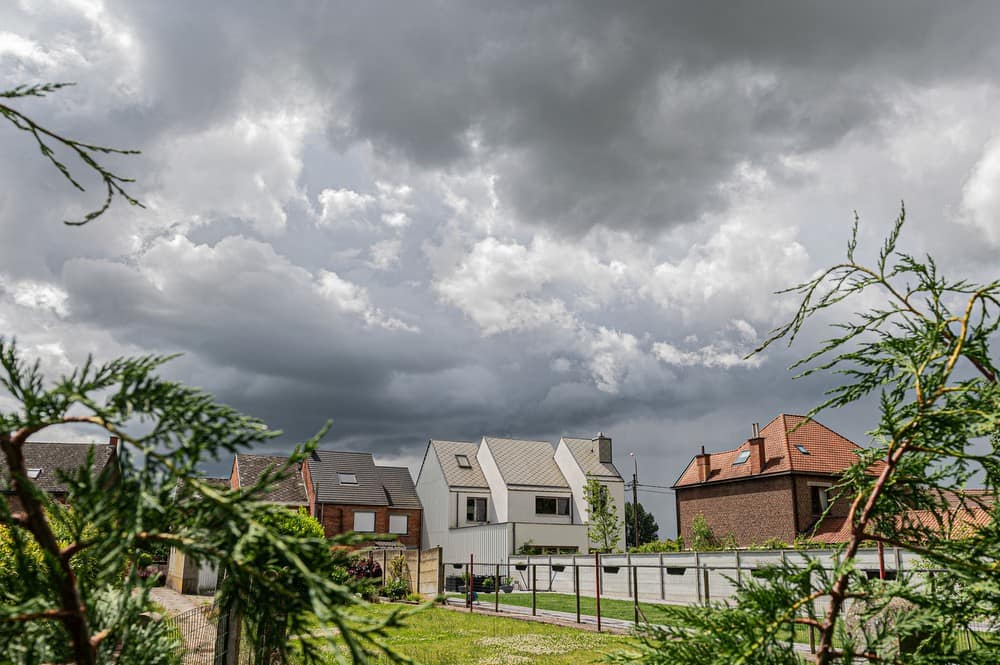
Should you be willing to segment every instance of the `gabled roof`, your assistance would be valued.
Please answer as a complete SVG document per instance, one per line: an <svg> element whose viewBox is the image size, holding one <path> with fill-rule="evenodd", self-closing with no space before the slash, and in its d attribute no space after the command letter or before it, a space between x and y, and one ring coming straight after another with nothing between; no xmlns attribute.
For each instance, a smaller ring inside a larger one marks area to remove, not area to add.
<svg viewBox="0 0 1000 665"><path fill-rule="evenodd" d="M409 471L406 467L375 466L380 476L382 485L391 507L415 509L421 509L422 505L416 491L415 486Z"/></svg>
<svg viewBox="0 0 1000 665"><path fill-rule="evenodd" d="M569 488L568 483L554 460L554 450L550 442L493 438L484 437L481 445L486 446L493 458L506 485L518 485L563 488Z"/></svg>
<svg viewBox="0 0 1000 665"><path fill-rule="evenodd" d="M732 465L741 452L749 450L749 441L745 441L735 449L710 453L710 474L706 482L720 482L788 472L811 473L833 475L841 472L856 462L861 447L814 420L809 420L805 416L781 414L760 430L760 437L764 438L765 462L759 474L751 475L751 466L749 462L737 465ZM673 487L700 485L696 462L693 458ZM870 469L876 473L883 466L880 461ZM797 445L803 446L809 453L799 452Z"/></svg>
<svg viewBox="0 0 1000 665"><path fill-rule="evenodd" d="M114 444L54 443L30 442L24 444L22 449L27 470L40 469L38 476L32 479L41 490L53 493L67 492L67 485L58 479L57 471L71 473L85 465L89 449L93 449L94 453L92 472L98 473L108 466L116 456L116 450ZM0 455L0 489L7 491L9 486L9 473L5 458Z"/></svg>
<svg viewBox="0 0 1000 665"><path fill-rule="evenodd" d="M235 466L237 471L239 487L243 488L253 486L267 470L281 466L288 460L287 456L275 456L244 454L236 454ZM295 468L290 468L273 489L261 498L266 502L294 505L308 505L308 500L305 485L300 472Z"/></svg>
<svg viewBox="0 0 1000 665"><path fill-rule="evenodd" d="M381 477L370 453L334 451L314 451L308 462L310 473L316 496L316 501L321 503L381 506L389 506L389 500L383 487ZM353 474L356 480L356 484L341 483L340 474Z"/></svg>
<svg viewBox="0 0 1000 665"><path fill-rule="evenodd" d="M470 442L431 440L429 446L436 456L446 481L449 487L462 487L482 489L490 489L477 459L478 445ZM463 468L458 465L456 455L465 455L470 464L470 468Z"/></svg>
<svg viewBox="0 0 1000 665"><path fill-rule="evenodd" d="M613 463L601 463L596 445L592 439L562 437L561 442L563 442L586 476L591 476L604 479L623 479Z"/></svg>

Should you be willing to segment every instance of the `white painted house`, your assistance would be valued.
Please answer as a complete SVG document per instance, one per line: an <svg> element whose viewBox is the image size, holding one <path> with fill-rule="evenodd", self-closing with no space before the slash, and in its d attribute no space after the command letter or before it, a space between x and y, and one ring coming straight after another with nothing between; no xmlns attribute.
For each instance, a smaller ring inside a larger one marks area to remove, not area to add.
<svg viewBox="0 0 1000 665"><path fill-rule="evenodd" d="M443 547L442 555L445 562L467 561L471 553L481 563L505 563L509 555L528 544L546 553L587 553L590 548L584 487L588 477L596 478L607 490L616 507L624 538L624 481L613 464L611 439L602 434L592 439L562 438L555 450L549 442L484 437L479 443L431 440L426 449L416 486L424 511L422 547Z"/></svg>

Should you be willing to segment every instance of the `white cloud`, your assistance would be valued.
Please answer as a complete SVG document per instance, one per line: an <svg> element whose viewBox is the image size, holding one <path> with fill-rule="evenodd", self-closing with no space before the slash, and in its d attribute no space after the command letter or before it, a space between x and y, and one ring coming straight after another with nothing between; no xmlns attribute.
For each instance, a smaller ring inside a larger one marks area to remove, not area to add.
<svg viewBox="0 0 1000 665"><path fill-rule="evenodd" d="M361 316L368 326L377 326L392 330L399 330L409 332L419 332L419 328L407 324L398 319L386 315L378 308L371 304L367 290L342 278L334 272L324 270L319 273L317 281L317 291L325 298L343 311Z"/></svg>
<svg viewBox="0 0 1000 665"><path fill-rule="evenodd" d="M0 275L0 293L5 291L10 294L12 301L19 306L39 310L49 310L61 317L65 317L69 313L68 298L67 292L57 285L28 279L16 280Z"/></svg>
<svg viewBox="0 0 1000 665"><path fill-rule="evenodd" d="M380 270L388 270L398 265L402 246L402 241L398 238L390 238L374 243L370 249L370 266Z"/></svg>
<svg viewBox="0 0 1000 665"><path fill-rule="evenodd" d="M305 196L296 183L302 169L301 152L312 121L304 115L277 113L257 116L243 115L227 124L218 125L197 133L173 137L157 149L163 156L162 190L149 202L164 214L205 222L224 217L235 217L248 221L261 233L274 234L283 230L287 222L285 206L294 201L305 203Z"/></svg>
<svg viewBox="0 0 1000 665"><path fill-rule="evenodd" d="M346 189L324 189L320 194L318 199L322 207L321 214L317 220L319 224L331 225L345 221L349 222L358 223L363 219L364 212L375 203L375 197Z"/></svg>
<svg viewBox="0 0 1000 665"><path fill-rule="evenodd" d="M964 221L983 234L986 240L995 245L1000 245L1000 138L996 138L987 144L981 156L964 185L962 192L962 207L965 213Z"/></svg>
<svg viewBox="0 0 1000 665"><path fill-rule="evenodd" d="M757 332L748 322L738 319L730 322L726 330L719 334L720 340L689 350L683 350L668 342L657 342L653 344L652 352L655 357L668 365L684 367L699 367L728 369L733 367L756 368L762 364L764 356L756 355L746 359L747 354L752 351L757 340ZM697 343L697 338L689 335L685 340L685 344L693 345ZM737 339L728 339L725 333L729 334Z"/></svg>

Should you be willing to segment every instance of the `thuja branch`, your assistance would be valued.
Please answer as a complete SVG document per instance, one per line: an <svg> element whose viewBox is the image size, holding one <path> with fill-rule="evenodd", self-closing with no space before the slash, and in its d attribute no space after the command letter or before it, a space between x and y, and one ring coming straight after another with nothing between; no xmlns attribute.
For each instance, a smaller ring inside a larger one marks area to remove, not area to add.
<svg viewBox="0 0 1000 665"><path fill-rule="evenodd" d="M86 191L68 166L57 157L52 145L60 145L75 155L85 167L100 178L105 189L105 198L99 207L87 213L80 221L63 220L66 225L81 226L104 214L110 207L114 196L120 196L130 204L142 208L146 207L127 192L123 185L136 181L116 174L97 159L99 155L117 154L122 155L140 154L138 150L122 149L87 143L66 137L38 123L22 112L4 103L0 103L0 115L11 123L14 127L31 135L43 156L78 190ZM73 84L68 82L27 86L22 85L6 91L0 91L0 98L41 97Z"/></svg>

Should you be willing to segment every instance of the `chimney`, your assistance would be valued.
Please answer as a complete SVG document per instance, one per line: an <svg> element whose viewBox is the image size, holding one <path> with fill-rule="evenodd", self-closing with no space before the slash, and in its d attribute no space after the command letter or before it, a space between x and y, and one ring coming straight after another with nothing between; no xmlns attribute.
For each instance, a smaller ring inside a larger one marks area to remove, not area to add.
<svg viewBox="0 0 1000 665"><path fill-rule="evenodd" d="M750 472L752 476L761 473L765 462L765 449L764 447L765 439L759 435L759 423L753 423L752 428L753 437L748 440L750 453Z"/></svg>
<svg viewBox="0 0 1000 665"><path fill-rule="evenodd" d="M707 481L711 471L711 455L705 452L704 446L702 446L700 454L696 455L696 463L698 474L698 478L699 482L703 482Z"/></svg>
<svg viewBox="0 0 1000 665"><path fill-rule="evenodd" d="M599 434L592 440L594 447L598 448L599 462L605 464L612 464L612 441L610 437L605 436L603 432L599 432Z"/></svg>

